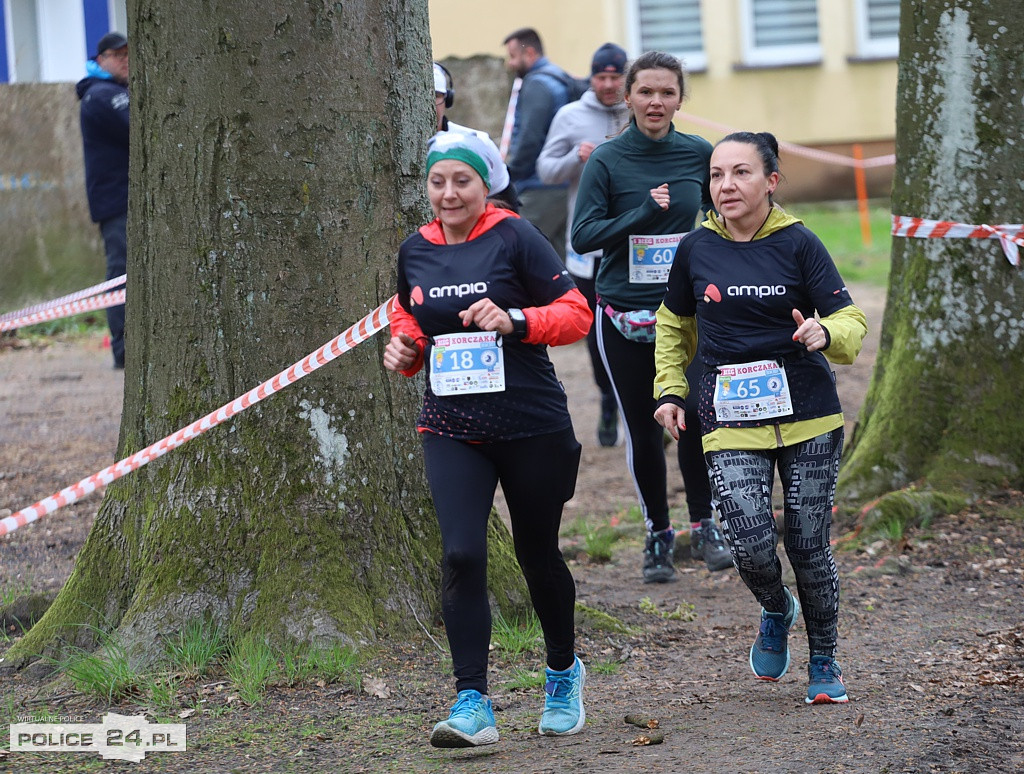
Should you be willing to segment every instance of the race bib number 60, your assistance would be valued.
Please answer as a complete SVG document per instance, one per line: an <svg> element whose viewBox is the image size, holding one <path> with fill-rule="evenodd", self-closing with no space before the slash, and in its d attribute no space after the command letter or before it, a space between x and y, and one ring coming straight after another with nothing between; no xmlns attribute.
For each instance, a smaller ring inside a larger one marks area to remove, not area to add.
<svg viewBox="0 0 1024 774"><path fill-rule="evenodd" d="M443 396L504 391L505 387L502 342L500 335L495 332L467 332L435 336L431 357L430 382L431 388L436 395Z"/></svg>
<svg viewBox="0 0 1024 774"><path fill-rule="evenodd" d="M629 282L635 284L666 284L679 241L687 232L664 235L629 235Z"/></svg>

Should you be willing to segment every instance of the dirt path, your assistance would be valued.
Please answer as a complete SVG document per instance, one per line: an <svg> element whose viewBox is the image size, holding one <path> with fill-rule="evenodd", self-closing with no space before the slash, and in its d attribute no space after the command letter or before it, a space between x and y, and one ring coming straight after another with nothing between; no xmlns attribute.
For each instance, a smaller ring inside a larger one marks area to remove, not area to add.
<svg viewBox="0 0 1024 774"><path fill-rule="evenodd" d="M933 523L924 542L915 535L897 551L882 543L836 554L843 584L839 651L852 701L841 706L805 707L807 645L802 624L793 633L793 670L776 685L753 680L745 659L759 619L757 606L732 570L712 575L696 564L682 564L677 582L649 587L639 582L640 534L619 544L609 564L573 563L579 601L616 616L633 629L623 634L583 624L578 646L590 670L586 694L588 723L581 735L552 741L534 732L541 702L539 689L519 690L511 685L522 669L536 669L540 654L511 660L494 650L490 677L502 742L472 751L436 751L425 742L431 725L446 714L450 701L449 666L427 638L395 644L362 669L387 698L332 686L273 687L259 706L246 708L216 681L182 686L177 708L149 714L188 724L188 752L152 754L140 764L107 763L87 754L0 754L0 771L76 771L121 768L141 772L538 772L1024 772L1024 502L1018 492L1007 496ZM96 340L41 350L0 351L0 508L18 509L111 463L116 439L122 378ZM597 398L582 345L554 351L555 365L567 389L584 454L577 495L566 510L566 524L580 515L600 524L635 502L621 447L602 450L594 440ZM100 501L94 497L0 539L0 593L57 588L65 581ZM838 374L848 419L854 419L866 387L882 312L881 295L856 287L853 296L867 311L873 332L860 361ZM42 687L26 675L0 675L0 693L11 716L26 711L19 702ZM81 722L95 722L107 707L74 698L31 708L81 716ZM634 743L643 732L622 720L630 712L657 719L664 743L646 746ZM693 605L694 621L663 617L687 603ZM112 708L123 715L148 709L143 702ZM188 720L177 720L176 711L195 707Z"/></svg>

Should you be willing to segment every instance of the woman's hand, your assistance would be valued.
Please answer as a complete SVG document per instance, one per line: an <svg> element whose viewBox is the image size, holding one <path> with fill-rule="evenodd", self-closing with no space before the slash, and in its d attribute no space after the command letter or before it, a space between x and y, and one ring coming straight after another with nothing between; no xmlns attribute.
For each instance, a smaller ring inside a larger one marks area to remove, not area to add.
<svg viewBox="0 0 1024 774"><path fill-rule="evenodd" d="M798 327L793 336L793 340L804 344L809 352L814 352L824 348L827 343L827 336L821 324L814 318L805 319L799 309L793 309L792 316Z"/></svg>
<svg viewBox="0 0 1024 774"><path fill-rule="evenodd" d="M483 331L495 331L504 335L508 335L514 332L514 326L506 311L498 306L487 297L474 303L465 310L459 312L459 316L463 323L464 328L474 324Z"/></svg>
<svg viewBox="0 0 1024 774"><path fill-rule="evenodd" d="M655 202L663 210L668 210L670 203L670 197L668 184L664 183L658 187L650 190L650 195Z"/></svg>
<svg viewBox="0 0 1024 774"><path fill-rule="evenodd" d="M673 403L665 403L658 407L654 413L654 417L658 423L662 425L672 436L677 442L679 439L679 430L686 431L685 416L685 412L683 408Z"/></svg>
<svg viewBox="0 0 1024 774"><path fill-rule="evenodd" d="M414 339L405 333L392 337L385 347L383 359L384 366L389 370L399 372L407 370L415 364L420 354Z"/></svg>

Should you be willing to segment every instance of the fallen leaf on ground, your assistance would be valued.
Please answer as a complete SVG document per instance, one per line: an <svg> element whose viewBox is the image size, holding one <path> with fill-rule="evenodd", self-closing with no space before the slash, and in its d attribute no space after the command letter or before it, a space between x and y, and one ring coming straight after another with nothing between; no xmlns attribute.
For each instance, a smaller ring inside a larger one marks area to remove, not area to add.
<svg viewBox="0 0 1024 774"><path fill-rule="evenodd" d="M363 685L364 690L367 694L376 698L384 699L389 698L391 694L390 690L382 679L376 678L364 678Z"/></svg>
<svg viewBox="0 0 1024 774"><path fill-rule="evenodd" d="M653 731L648 734L643 734L633 739L632 744L635 746L643 746L661 744L664 739L663 733L657 731Z"/></svg>
<svg viewBox="0 0 1024 774"><path fill-rule="evenodd" d="M641 728L648 728L653 729L659 727L659 720L655 718L650 718L647 716L636 713L631 713L624 716L624 721L628 724L637 726Z"/></svg>

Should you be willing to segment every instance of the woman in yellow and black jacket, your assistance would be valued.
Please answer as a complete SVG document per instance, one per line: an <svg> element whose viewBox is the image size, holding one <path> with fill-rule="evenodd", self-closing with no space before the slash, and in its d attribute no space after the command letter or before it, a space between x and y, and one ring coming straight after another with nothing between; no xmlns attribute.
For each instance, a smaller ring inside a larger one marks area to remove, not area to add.
<svg viewBox="0 0 1024 774"><path fill-rule="evenodd" d="M679 242L664 301L657 313L655 418L673 434L686 427L683 403L690 389L684 369L696 355L706 365L697 385L703 447L732 555L741 576L762 607L761 622L748 660L756 677L775 682L787 672L790 661L788 634L803 606L810 651L808 703L835 703L849 700L837 661L838 575L829 542L831 512L843 438L843 416L829 362L851 363L859 352L867 328L863 312L855 306L824 245L808 228L773 204L772 195L779 180L777 143L771 134L741 132L722 139L711 155L710 186L716 212ZM770 494L776 466L785 491L785 550L796 575L797 598L783 584Z"/></svg>

